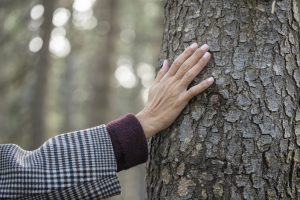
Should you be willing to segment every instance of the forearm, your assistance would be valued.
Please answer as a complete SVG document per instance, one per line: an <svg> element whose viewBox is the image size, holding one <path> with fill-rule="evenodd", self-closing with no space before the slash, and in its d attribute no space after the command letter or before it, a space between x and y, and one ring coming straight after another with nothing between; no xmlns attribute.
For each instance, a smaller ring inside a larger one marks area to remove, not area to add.
<svg viewBox="0 0 300 200"><path fill-rule="evenodd" d="M104 125L93 128L61 135L52 138L45 143L38 149L34 151L25 151L15 145L8 144L0 146L0 198L17 198L31 195L47 195L54 191L62 191L67 189L76 187L84 183L95 182L100 181L108 177L116 179L117 166L110 138ZM117 184L113 193L116 194L120 192L120 186ZM87 191L84 193L94 193L98 191ZM103 196L106 194L100 194Z"/></svg>

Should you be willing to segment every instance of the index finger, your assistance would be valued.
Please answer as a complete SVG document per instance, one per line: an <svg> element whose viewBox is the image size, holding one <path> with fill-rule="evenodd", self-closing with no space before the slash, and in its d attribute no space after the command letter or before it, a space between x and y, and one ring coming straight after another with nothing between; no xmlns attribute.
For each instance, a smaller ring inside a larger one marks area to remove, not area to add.
<svg viewBox="0 0 300 200"><path fill-rule="evenodd" d="M169 70L167 74L169 74L171 76L175 75L178 70L183 63L191 56L198 47L198 44L197 43L193 43L193 44L189 46L189 47L185 49L185 51L176 58Z"/></svg>

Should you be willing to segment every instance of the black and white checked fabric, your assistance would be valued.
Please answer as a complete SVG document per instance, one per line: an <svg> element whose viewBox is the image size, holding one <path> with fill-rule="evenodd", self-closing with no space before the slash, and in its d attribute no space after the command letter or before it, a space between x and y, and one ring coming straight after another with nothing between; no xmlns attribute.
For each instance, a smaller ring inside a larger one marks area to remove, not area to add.
<svg viewBox="0 0 300 200"><path fill-rule="evenodd" d="M105 125L101 125L90 129L60 135L50 139L39 148L33 151L26 151L13 144L6 144L0 145L0 199L41 200L88 200L101 199L120 194L120 185L116 175L117 165L110 138Z"/></svg>

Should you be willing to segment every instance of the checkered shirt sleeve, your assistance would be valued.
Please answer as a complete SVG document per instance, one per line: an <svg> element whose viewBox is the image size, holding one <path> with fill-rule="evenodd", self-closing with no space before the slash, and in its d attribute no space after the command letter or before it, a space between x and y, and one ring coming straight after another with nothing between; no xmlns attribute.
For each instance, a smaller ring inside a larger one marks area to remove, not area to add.
<svg viewBox="0 0 300 200"><path fill-rule="evenodd" d="M75 132L63 134L50 139L39 148L33 151L26 151L13 144L6 144L0 145L0 199L43 200L86 200L101 199L120 194L120 185L116 175L117 165L111 141L105 125L101 125L93 128Z"/></svg>

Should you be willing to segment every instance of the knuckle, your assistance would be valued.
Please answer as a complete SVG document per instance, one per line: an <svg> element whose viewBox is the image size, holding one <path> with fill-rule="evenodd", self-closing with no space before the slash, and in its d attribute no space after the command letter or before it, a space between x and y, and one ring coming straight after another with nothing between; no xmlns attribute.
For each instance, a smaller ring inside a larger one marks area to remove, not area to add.
<svg viewBox="0 0 300 200"><path fill-rule="evenodd" d="M186 101L184 97L180 96L175 103L175 106L178 107L182 106Z"/></svg>
<svg viewBox="0 0 300 200"><path fill-rule="evenodd" d="M174 105L177 109L178 106L179 108L182 103L182 100L178 99L179 100L175 101Z"/></svg>
<svg viewBox="0 0 300 200"><path fill-rule="evenodd" d="M198 57L200 57L205 53L204 50L198 49L197 49L195 53Z"/></svg>
<svg viewBox="0 0 300 200"><path fill-rule="evenodd" d="M185 97L185 98L188 102L193 96L193 92L190 90L192 89L188 90L187 91Z"/></svg>
<svg viewBox="0 0 300 200"><path fill-rule="evenodd" d="M193 72L189 71L185 74L185 79L189 81L192 81L194 77L194 76Z"/></svg>
<svg viewBox="0 0 300 200"><path fill-rule="evenodd" d="M165 70L162 68L161 68L158 73L158 75L160 75L164 74Z"/></svg>
<svg viewBox="0 0 300 200"><path fill-rule="evenodd" d="M190 47L188 48L183 52L187 55L190 55L194 53L195 50Z"/></svg>
<svg viewBox="0 0 300 200"><path fill-rule="evenodd" d="M194 73L192 71L188 71L186 74L187 78L191 79L192 78L194 77Z"/></svg>
<svg viewBox="0 0 300 200"><path fill-rule="evenodd" d="M193 97L197 94L195 88L191 88L189 91L190 95L189 93L191 99Z"/></svg>
<svg viewBox="0 0 300 200"><path fill-rule="evenodd" d="M202 69L207 65L207 63L206 59L201 58L197 64L198 67Z"/></svg>
<svg viewBox="0 0 300 200"><path fill-rule="evenodd" d="M180 67L180 62L177 60L175 60L173 64L174 67L176 68Z"/></svg>
<svg viewBox="0 0 300 200"><path fill-rule="evenodd" d="M201 50L197 49L194 54L193 54L191 58L192 62L195 62L196 63L200 60L203 55L203 53L201 53Z"/></svg>
<svg viewBox="0 0 300 200"><path fill-rule="evenodd" d="M167 83L169 85L173 84L177 81L176 77L172 76L174 77L169 77Z"/></svg>
<svg viewBox="0 0 300 200"><path fill-rule="evenodd" d="M181 68L185 71L189 68L190 64L187 62L186 62L182 64Z"/></svg>

